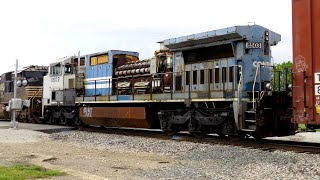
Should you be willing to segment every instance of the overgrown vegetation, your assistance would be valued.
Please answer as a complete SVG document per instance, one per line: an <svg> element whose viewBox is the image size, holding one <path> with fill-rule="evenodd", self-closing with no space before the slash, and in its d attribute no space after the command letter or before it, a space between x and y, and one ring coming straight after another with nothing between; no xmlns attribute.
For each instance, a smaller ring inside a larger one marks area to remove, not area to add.
<svg viewBox="0 0 320 180"><path fill-rule="evenodd" d="M65 174L62 172L53 170L49 170L39 166L33 165L18 164L13 166L7 167L1 167L0 165L0 179L3 180L24 180L28 179L45 178L55 176L61 176Z"/></svg>
<svg viewBox="0 0 320 180"><path fill-rule="evenodd" d="M286 61L288 62L284 62L277 64L275 64L274 69L274 77L273 86L275 91L281 91L286 90L287 86L290 84L292 84L292 67L293 65L291 61Z"/></svg>

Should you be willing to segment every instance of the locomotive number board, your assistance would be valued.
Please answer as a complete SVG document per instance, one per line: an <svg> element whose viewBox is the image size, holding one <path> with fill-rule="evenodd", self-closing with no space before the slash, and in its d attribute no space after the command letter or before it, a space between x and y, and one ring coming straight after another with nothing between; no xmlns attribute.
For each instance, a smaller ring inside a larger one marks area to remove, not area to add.
<svg viewBox="0 0 320 180"><path fill-rule="evenodd" d="M246 42L246 49L261 49L262 47L262 43L260 42Z"/></svg>

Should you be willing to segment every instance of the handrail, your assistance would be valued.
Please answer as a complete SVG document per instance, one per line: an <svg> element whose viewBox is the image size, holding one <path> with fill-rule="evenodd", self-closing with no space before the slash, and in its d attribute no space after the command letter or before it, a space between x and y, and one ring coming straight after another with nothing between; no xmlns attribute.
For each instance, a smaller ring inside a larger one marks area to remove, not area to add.
<svg viewBox="0 0 320 180"><path fill-rule="evenodd" d="M257 65L256 70L253 86L252 90L253 98L252 96L253 102L253 110L255 110L255 86L258 74L259 66L258 67Z"/></svg>
<svg viewBox="0 0 320 180"><path fill-rule="evenodd" d="M238 92L238 98L237 96L238 100L238 108L237 106L238 110L238 118L240 114L240 106L241 96L241 92L242 78L242 65L238 65L239 69L240 69L239 74L240 75L239 79L238 88L237 86ZM239 120L238 121L239 123Z"/></svg>
<svg viewBox="0 0 320 180"><path fill-rule="evenodd" d="M40 90L39 88L38 92L37 90L30 99L31 101L31 105L30 110L32 113L34 109L33 106L33 101L35 97L39 94ZM29 113L29 119L30 117L30 111Z"/></svg>
<svg viewBox="0 0 320 180"><path fill-rule="evenodd" d="M159 73L147 74L131 75L115 77L107 77L99 79L93 80L95 79L82 79L82 82L87 83L92 83L94 86L94 91L96 91L98 84L99 83L103 81L109 82L108 85L109 89L110 89L106 96L108 96L108 100L110 101L110 96L112 96L111 90L113 81L116 81L116 85L114 91L117 101L118 99L119 94L120 96L118 84L121 80L128 80L132 85L133 79L141 77L150 77L151 84L155 77L156 76L167 75L165 74L171 75L172 81L173 83L174 81L175 74L180 73L186 75L187 71L183 71L181 72L171 72ZM233 92L234 95L237 88L239 93L242 84L242 66L240 65L235 64L231 67L235 67L233 70L234 71L233 76L232 88L229 88L225 90L227 91ZM191 79L192 75L191 73L189 77L189 83L191 83L187 86L190 88L183 89L184 93L188 93L188 98L191 99L192 85ZM238 88L235 87L237 82L236 80L236 67L237 67L241 67L241 78L240 76L241 81L239 85L238 83ZM213 89L215 92L215 78L212 78L212 83L209 83L208 84L208 89L203 91L204 92L208 92L208 97L210 97L211 84L213 85L212 91ZM174 84L172 83L170 86L171 99L173 99ZM134 88L133 85L131 88L133 99L136 94L134 91ZM203 68L205 69L200 69L209 72L210 68ZM85 97L85 92L83 96L83 102ZM225 84L220 81L219 84ZM153 90L150 93L154 94ZM214 75L214 71L213 70L212 75ZM208 83L210 80L208 77ZM96 98L95 96L95 100L97 100ZM181 81L184 82L184 80ZM237 95L240 96L240 94ZM186 77L185 75L184 78ZM230 86L225 86L228 87Z"/></svg>

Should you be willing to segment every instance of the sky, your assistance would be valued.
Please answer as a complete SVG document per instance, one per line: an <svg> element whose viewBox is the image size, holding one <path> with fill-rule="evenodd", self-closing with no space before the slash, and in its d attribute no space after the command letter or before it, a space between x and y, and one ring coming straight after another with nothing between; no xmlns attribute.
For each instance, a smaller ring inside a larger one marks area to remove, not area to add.
<svg viewBox="0 0 320 180"><path fill-rule="evenodd" d="M108 0L35 0L11 0L0 2L0 45L1 59L0 74L14 69L15 60L19 59L19 67L31 65L48 65L52 62L62 57L78 54L87 54L115 49L135 51L140 53L140 59L150 58L159 46L157 42L170 38L239 25L257 24L265 27L282 35L282 41L276 46L272 48L274 61L276 63L292 60L292 53L291 0L200 0L196 1L168 0L155 1L149 0Z"/></svg>

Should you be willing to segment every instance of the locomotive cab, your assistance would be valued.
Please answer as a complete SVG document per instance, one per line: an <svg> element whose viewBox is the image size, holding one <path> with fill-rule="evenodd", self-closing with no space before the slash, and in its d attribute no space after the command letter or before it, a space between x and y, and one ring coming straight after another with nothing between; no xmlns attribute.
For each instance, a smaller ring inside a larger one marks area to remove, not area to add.
<svg viewBox="0 0 320 180"><path fill-rule="evenodd" d="M83 81L85 73L85 57L80 57L72 56L70 57L65 57L60 59L55 62L50 64L49 71L48 75L44 77L43 94L43 116L45 121L54 124L79 124L80 122L78 116L79 111L75 103L76 96L84 95L84 85Z"/></svg>

